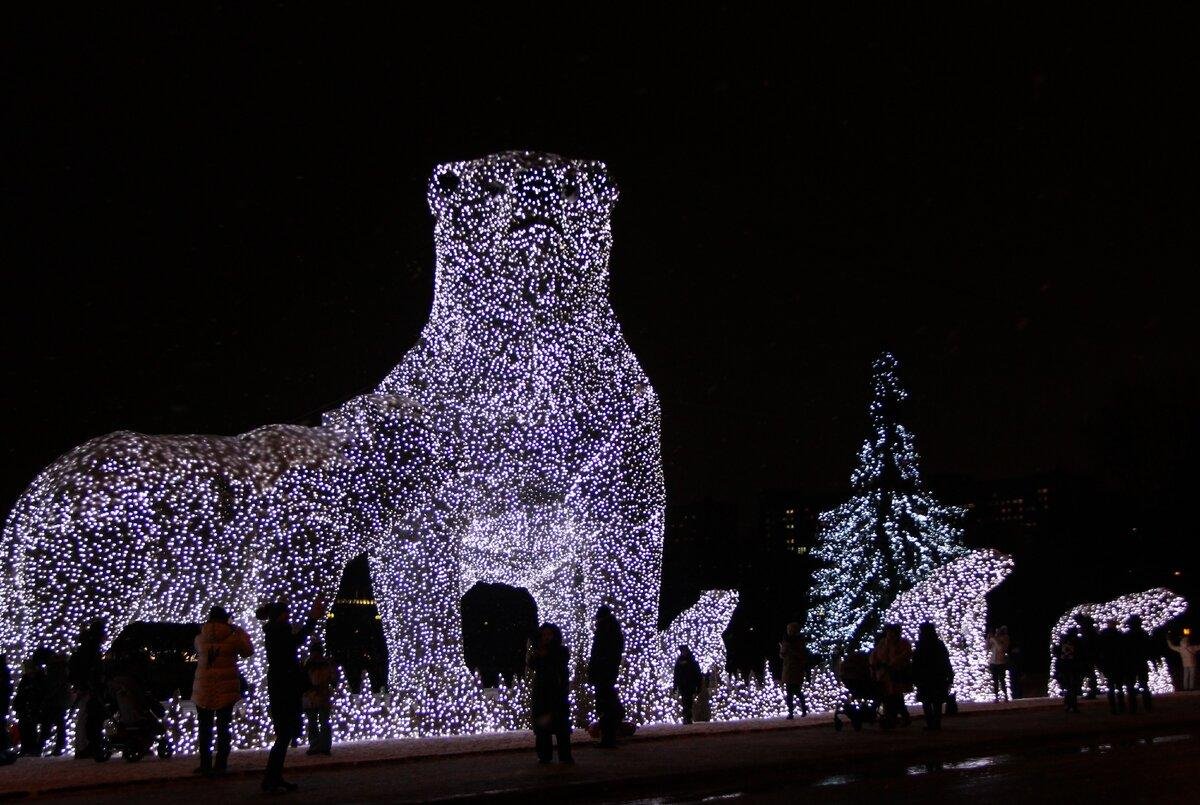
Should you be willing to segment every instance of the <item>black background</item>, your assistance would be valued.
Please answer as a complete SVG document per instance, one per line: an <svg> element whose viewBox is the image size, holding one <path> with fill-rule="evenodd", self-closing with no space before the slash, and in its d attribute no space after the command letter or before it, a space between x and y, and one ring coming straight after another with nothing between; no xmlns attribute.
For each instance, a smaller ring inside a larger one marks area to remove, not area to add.
<svg viewBox="0 0 1200 805"><path fill-rule="evenodd" d="M423 197L433 164L517 147L604 159L623 190L613 223L612 300L631 343L664 401L664 462L672 504L706 497L746 502L766 487L843 491L864 429L870 360L881 348L895 350L913 395L908 415L929 473L993 478L1059 469L1098 478L1113 531L1097 535L1098 562L1194 563L1198 381L1193 286L1196 207L1195 49L1183 11L1133 17L1080 6L1055 16L985 2L964 10L859 8L836 18L775 10L594 8L568 19L553 7L463 7L437 20L398 8L372 17L284 3L62 9L7 22L3 206L5 456L1 496L8 506L41 467L81 440L110 431L238 433L269 422L315 422L319 412L376 384L410 347L429 310L432 285L431 225ZM1130 526L1141 528L1137 545L1120 541Z"/></svg>

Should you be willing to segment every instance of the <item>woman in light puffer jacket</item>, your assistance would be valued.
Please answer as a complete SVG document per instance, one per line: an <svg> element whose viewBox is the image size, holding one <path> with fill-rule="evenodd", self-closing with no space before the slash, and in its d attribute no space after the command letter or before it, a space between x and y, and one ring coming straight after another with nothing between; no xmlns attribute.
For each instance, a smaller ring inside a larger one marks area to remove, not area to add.
<svg viewBox="0 0 1200 805"><path fill-rule="evenodd" d="M233 707L242 697L242 680L238 667L238 658L250 657L253 650L248 634L243 629L229 623L229 615L222 607L214 606L195 641L198 662L193 685L192 698L197 708L199 727L198 741L200 756L200 766L196 771L201 774L223 773L226 769L231 743L230 727ZM215 717L217 729L217 755L214 763L212 755L212 731Z"/></svg>

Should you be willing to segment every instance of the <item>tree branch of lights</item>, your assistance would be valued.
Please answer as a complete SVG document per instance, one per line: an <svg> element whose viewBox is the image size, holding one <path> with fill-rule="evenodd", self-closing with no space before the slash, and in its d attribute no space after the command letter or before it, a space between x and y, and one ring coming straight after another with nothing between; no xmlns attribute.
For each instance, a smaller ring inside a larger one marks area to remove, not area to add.
<svg viewBox="0 0 1200 805"><path fill-rule="evenodd" d="M885 352L873 363L872 398L869 408L870 433L859 451L858 462L851 476L852 496L844 504L820 515L818 535L812 555L823 565L815 574L806 632L811 650L825 658L871 648L883 621L884 610L896 597L930 575L934 569L963 555L961 520L963 510L941 504L924 487L912 434L899 421L899 411L907 395L897 376L897 360Z"/></svg>
<svg viewBox="0 0 1200 805"><path fill-rule="evenodd" d="M665 495L660 456L660 412L657 396L625 340L608 300L609 219L618 194L603 164L520 152L440 165L429 183L428 200L435 219L436 281L431 315L416 344L376 390L327 413L321 427L271 426L240 436L149 436L121 431L74 448L41 473L19 499L4 525L1 604L11 616L0 622L0 639L13 661L40 646L68 652L85 622L103 616L111 637L132 621L198 622L211 604L224 604L255 636L250 614L261 601L285 599L298 620L318 596L331 601L347 561L366 551L389 652L389 693L384 697L339 695L335 720L343 738L376 738L514 728L524 719L521 686L486 698L463 664L460 597L476 581L502 582L530 589L544 618L560 623L573 653L578 686L597 606L610 605L626 632L626 660L618 683L632 719L642 722L672 718L670 660L657 623ZM708 594L673 626L668 644L686 636L713 663L734 597ZM270 731L260 683L236 722L238 746L263 745ZM263 680L261 650L249 663L252 682ZM579 688L577 722L589 719L587 693Z"/></svg>
<svg viewBox="0 0 1200 805"><path fill-rule="evenodd" d="M1128 619L1135 615L1141 616L1144 630L1152 633L1185 612L1188 606L1186 599L1165 588L1153 588L1142 592L1125 595L1104 603L1087 603L1076 606L1060 617L1051 630L1050 663L1050 680L1057 679L1057 649L1060 642L1070 631L1078 626L1077 618L1090 617L1098 629L1103 629L1109 620L1115 620L1122 632L1128 631ZM1168 693L1174 689L1165 658L1161 656L1151 665L1149 683L1153 693ZM1098 677L1107 683L1098 668Z"/></svg>
<svg viewBox="0 0 1200 805"><path fill-rule="evenodd" d="M992 697L986 640L987 632L987 593L996 587L1011 573L1014 563L1009 556L993 550L978 550L970 553L933 571L920 583L900 595L888 608L883 617L884 622L899 624L905 637L915 644L920 625L927 621L933 624L947 648L955 674L954 691L960 701L990 701Z"/></svg>

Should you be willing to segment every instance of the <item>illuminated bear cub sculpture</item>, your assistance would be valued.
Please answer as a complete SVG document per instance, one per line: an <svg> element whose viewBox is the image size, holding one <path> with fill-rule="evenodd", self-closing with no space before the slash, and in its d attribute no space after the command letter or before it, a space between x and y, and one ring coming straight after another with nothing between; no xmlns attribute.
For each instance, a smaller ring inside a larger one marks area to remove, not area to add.
<svg viewBox="0 0 1200 805"><path fill-rule="evenodd" d="M670 656L657 629L664 506L659 400L623 336L608 299L609 218L618 193L602 164L520 152L438 166L428 188L435 221L436 281L432 311L418 341L376 391L327 414L321 427L272 426L237 437L108 435L76 448L43 472L18 501L4 528L2 605L15 616L0 626L11 659L41 645L68 650L82 624L96 616L107 618L111 635L133 620L197 622L211 603L225 603L245 622L258 601L286 596L298 616L318 594L331 597L347 560L366 551L388 645L391 689L410 703L397 729L426 732L488 728L477 699L464 700L460 597L478 580L527 587L544 619L560 623L578 664L585 660L596 607L608 603L626 631L626 663L619 683L634 720L669 717ZM737 595L708 596L674 622L672 632L712 645L710 662L722 662L719 638Z"/></svg>

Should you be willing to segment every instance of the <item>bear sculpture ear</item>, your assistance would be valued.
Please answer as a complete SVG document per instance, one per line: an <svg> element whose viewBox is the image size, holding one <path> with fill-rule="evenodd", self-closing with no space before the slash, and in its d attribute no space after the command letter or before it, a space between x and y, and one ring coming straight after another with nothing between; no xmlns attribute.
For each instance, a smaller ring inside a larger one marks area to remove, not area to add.
<svg viewBox="0 0 1200 805"><path fill-rule="evenodd" d="M588 193L596 203L611 210L617 201L619 194L616 184L611 178L603 162L594 161L580 163L577 174L581 183L586 184Z"/></svg>
<svg viewBox="0 0 1200 805"><path fill-rule="evenodd" d="M427 200L431 211L435 216L439 216L449 208L462 188L462 180L460 172L455 164L439 165L435 170L428 186Z"/></svg>

